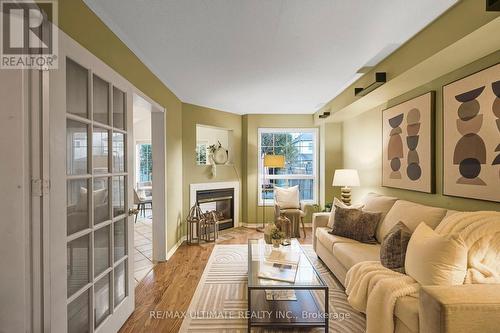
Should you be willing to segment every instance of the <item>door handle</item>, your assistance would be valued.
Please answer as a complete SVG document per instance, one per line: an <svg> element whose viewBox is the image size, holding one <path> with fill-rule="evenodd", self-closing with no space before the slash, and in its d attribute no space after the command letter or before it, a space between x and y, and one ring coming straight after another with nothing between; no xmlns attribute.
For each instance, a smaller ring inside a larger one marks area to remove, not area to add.
<svg viewBox="0 0 500 333"><path fill-rule="evenodd" d="M129 216L136 215L139 213L139 210L135 208L129 208L128 213Z"/></svg>

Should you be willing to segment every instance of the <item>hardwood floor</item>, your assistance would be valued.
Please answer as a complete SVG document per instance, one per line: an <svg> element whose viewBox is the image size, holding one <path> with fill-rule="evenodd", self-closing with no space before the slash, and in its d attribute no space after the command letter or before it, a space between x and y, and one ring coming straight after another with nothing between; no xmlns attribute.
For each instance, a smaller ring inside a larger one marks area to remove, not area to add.
<svg viewBox="0 0 500 333"><path fill-rule="evenodd" d="M182 318L155 319L149 314L154 311L171 311L180 313L187 310L202 274L215 244L189 245L183 243L168 262L156 264L146 277L135 288L136 308L134 312L120 330L120 332L178 332L182 322ZM219 242L216 244L246 244L248 239L257 238L263 238L263 234L253 229L242 228L241 232L231 234L234 238ZM299 238L301 244L311 244L311 228L306 228L306 238Z"/></svg>

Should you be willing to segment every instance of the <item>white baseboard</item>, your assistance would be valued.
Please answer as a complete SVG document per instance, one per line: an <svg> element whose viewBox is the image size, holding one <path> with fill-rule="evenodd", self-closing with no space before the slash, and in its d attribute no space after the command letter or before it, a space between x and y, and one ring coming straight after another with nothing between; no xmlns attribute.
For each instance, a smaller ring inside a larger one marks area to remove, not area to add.
<svg viewBox="0 0 500 333"><path fill-rule="evenodd" d="M249 228L256 228L263 225L260 223L240 223L241 226ZM304 224L306 228L310 228L312 227L312 223L304 223Z"/></svg>
<svg viewBox="0 0 500 333"><path fill-rule="evenodd" d="M182 236L179 240L168 252L166 258L166 260L169 260L171 258L182 243L187 240L187 238L186 236Z"/></svg>

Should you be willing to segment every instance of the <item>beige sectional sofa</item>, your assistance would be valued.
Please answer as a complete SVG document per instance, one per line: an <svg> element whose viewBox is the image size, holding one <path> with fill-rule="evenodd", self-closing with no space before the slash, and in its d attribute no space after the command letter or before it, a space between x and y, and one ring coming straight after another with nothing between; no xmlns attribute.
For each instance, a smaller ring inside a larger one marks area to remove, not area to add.
<svg viewBox="0 0 500 333"><path fill-rule="evenodd" d="M419 297L406 296L399 299L395 307L395 332L399 333L408 332L415 333L454 332L500 332L500 285L464 285L462 286L423 286ZM367 244L358 242L354 240L329 234L328 222L330 213L317 213L313 215L313 246L318 256L329 268L343 285L347 272L355 264L362 261L374 261L380 259L380 243L383 238L395 224L402 220L412 231L424 220L431 228L435 228L445 217L456 212L440 208L427 206L391 197L370 193L363 200L365 210L383 213L377 229L376 236L379 244ZM460 325L453 320L460 318ZM483 317L488 314L489 320Z"/></svg>

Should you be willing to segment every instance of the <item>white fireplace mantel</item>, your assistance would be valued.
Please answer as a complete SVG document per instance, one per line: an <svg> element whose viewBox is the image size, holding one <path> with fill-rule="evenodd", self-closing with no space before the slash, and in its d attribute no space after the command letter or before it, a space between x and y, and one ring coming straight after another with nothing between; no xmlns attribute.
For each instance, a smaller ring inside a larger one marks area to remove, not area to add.
<svg viewBox="0 0 500 333"><path fill-rule="evenodd" d="M240 224L239 220L240 194L240 186L239 182L213 182L209 183L196 183L190 184L190 208L195 204L197 191L204 190L209 190L224 189L228 188L230 189L234 189L234 196L233 200L234 208L234 214L233 218L234 222L234 227L238 227Z"/></svg>

